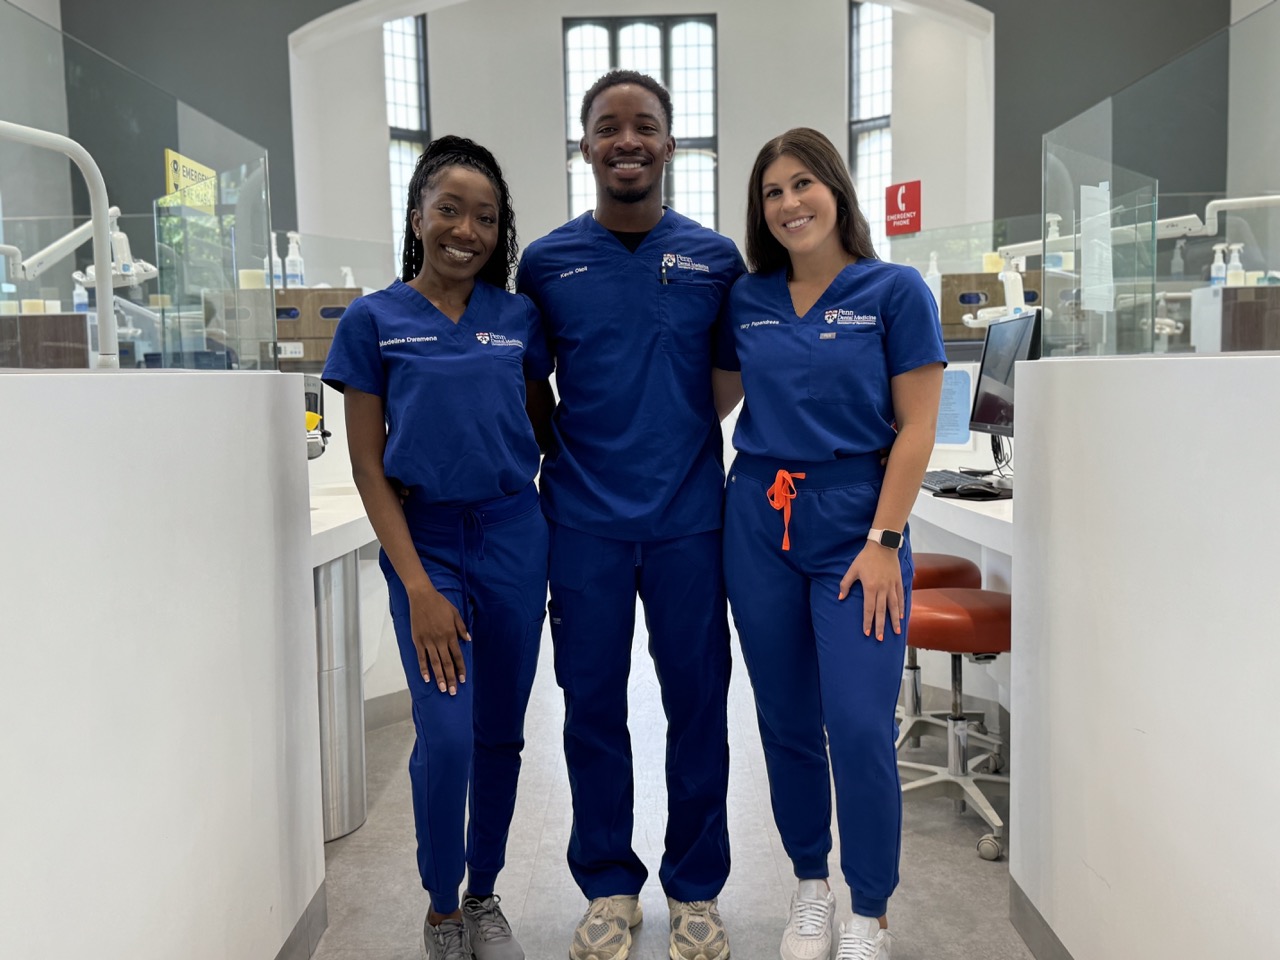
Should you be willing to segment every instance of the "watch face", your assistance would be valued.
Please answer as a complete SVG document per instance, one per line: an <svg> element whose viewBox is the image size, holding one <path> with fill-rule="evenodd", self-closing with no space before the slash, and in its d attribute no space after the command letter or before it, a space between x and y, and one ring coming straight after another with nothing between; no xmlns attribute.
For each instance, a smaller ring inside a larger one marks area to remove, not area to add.
<svg viewBox="0 0 1280 960"><path fill-rule="evenodd" d="M895 549L899 548L903 541L903 535L899 532L886 530L882 532L880 540L881 545L888 548Z"/></svg>

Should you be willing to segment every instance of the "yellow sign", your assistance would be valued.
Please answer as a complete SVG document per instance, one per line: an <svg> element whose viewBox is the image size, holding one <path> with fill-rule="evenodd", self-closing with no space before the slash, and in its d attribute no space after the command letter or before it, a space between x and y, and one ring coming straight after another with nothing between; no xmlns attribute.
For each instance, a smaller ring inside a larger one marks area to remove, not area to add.
<svg viewBox="0 0 1280 960"><path fill-rule="evenodd" d="M214 170L170 149L165 149L166 193L170 195L168 205L184 205L212 214L217 200L217 175Z"/></svg>

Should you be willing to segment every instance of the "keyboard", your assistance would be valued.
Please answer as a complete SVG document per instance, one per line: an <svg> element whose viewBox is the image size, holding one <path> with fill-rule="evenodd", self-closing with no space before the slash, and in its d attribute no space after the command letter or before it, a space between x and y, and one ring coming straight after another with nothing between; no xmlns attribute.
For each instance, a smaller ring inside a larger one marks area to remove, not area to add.
<svg viewBox="0 0 1280 960"><path fill-rule="evenodd" d="M930 470L925 473L921 485L923 489L932 492L948 492L953 491L961 485L968 483L981 482L982 477L951 470Z"/></svg>

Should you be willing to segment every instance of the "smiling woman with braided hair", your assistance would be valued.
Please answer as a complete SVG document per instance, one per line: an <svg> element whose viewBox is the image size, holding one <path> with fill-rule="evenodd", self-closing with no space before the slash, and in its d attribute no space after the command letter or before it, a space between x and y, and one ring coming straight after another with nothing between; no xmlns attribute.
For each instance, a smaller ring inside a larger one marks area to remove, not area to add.
<svg viewBox="0 0 1280 960"><path fill-rule="evenodd" d="M490 152L468 139L449 136L432 142L418 161L407 196L402 275L392 286L354 301L340 321L322 378L343 393L353 477L382 548L380 563L388 583L396 635L412 698L417 739L409 764L420 876L431 902L423 928L424 955L431 960L511 960L524 958L494 895L515 802L524 720L538 654L546 592L547 530L533 482L540 454L525 408L525 379L544 380L551 370L537 312L529 298L506 292L517 250L511 199L499 166ZM466 868L466 894L458 897Z"/></svg>

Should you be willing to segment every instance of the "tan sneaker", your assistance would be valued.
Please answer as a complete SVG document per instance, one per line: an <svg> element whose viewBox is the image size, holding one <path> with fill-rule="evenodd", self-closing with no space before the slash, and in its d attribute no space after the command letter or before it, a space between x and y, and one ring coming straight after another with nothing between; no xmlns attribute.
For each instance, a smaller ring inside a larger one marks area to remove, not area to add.
<svg viewBox="0 0 1280 960"><path fill-rule="evenodd" d="M625 960L629 953L632 941L630 929L643 921L642 911L638 896L613 896L593 899L575 931L569 953L571 960Z"/></svg>
<svg viewBox="0 0 1280 960"><path fill-rule="evenodd" d="M718 911L717 900L682 902L668 898L671 921L669 953L670 960L726 960L730 952L726 933Z"/></svg>

